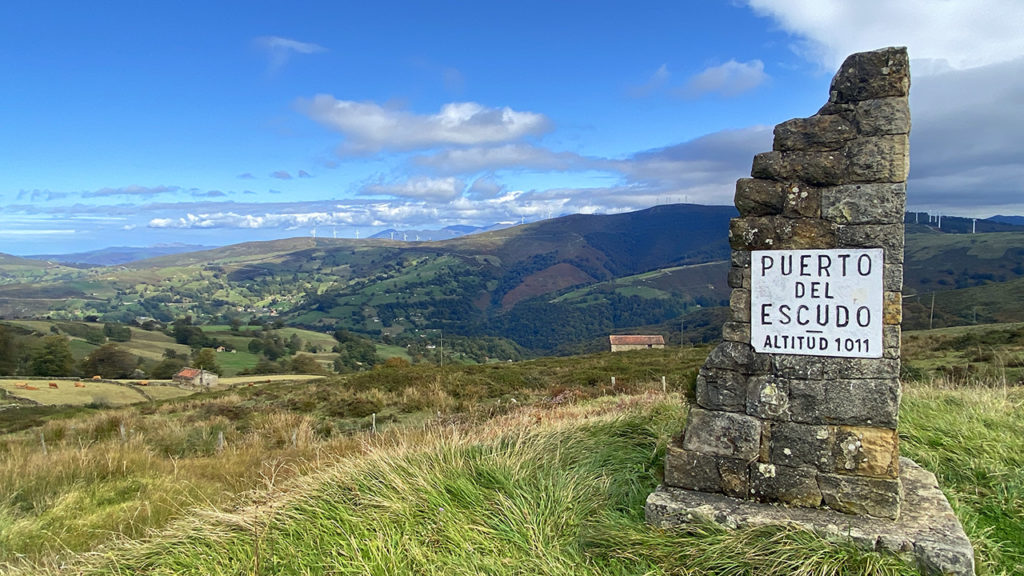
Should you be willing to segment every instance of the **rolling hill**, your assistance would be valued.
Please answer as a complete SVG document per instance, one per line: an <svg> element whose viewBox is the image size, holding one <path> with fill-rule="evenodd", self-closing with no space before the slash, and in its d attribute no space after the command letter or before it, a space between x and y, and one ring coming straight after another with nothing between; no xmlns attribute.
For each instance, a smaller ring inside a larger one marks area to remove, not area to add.
<svg viewBox="0 0 1024 576"><path fill-rule="evenodd" d="M685 321L683 317L725 304L730 293L725 283L728 254L727 229L736 209L724 206L666 205L630 213L611 215L574 215L438 241L408 242L380 239L295 238L265 242L251 242L194 252L166 255L116 266L75 268L10 257L0 261L0 315L7 318L45 316L58 320L95 320L126 323L152 318L166 323L187 316L202 324L271 319L323 332L340 328L388 340L432 331L438 334L509 339L536 353L566 353L589 348L610 332L649 330L673 336L681 325L703 325L704 320ZM943 228L908 223L904 274L907 327L920 327L1019 320L1017 281L1024 278L1024 230L1000 223L999 231L971 234L959 229L972 220L943 217ZM931 308L931 293L937 294L935 312Z"/></svg>
<svg viewBox="0 0 1024 576"><path fill-rule="evenodd" d="M48 315L52 317L130 323L141 317L168 322L191 314L198 322L223 322L233 318L271 318L318 330L341 328L393 338L409 330L435 329L454 335L506 337L537 351L548 351L614 330L661 322L694 307L720 304L729 296L723 280L708 283L701 272L676 270L663 275L656 290L634 285L628 276L728 259L727 228L735 208L668 204L633 213L610 215L574 215L440 241L404 242L381 239L296 238L266 242L252 242L195 252L167 255L117 266L70 269L74 274L41 274L0 288L0 301L8 301L6 316ZM563 292L596 285L589 297L558 298ZM617 287L601 284L623 279Z"/></svg>

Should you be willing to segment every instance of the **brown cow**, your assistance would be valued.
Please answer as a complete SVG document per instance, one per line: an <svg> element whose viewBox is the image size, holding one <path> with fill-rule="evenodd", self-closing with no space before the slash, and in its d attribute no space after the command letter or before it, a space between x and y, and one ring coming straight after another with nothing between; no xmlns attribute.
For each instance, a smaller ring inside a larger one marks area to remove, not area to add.
<svg viewBox="0 0 1024 576"><path fill-rule="evenodd" d="M49 388L56 389L60 388L59 387L57 383L55 382L48 382Z"/></svg>
<svg viewBox="0 0 1024 576"><path fill-rule="evenodd" d="M18 388L23 389L27 387L27 384L23 382L17 382L19 383L15 383L15 387Z"/></svg>
<svg viewBox="0 0 1024 576"><path fill-rule="evenodd" d="M27 390L39 390L39 388L31 385L26 385L24 389Z"/></svg>
<svg viewBox="0 0 1024 576"><path fill-rule="evenodd" d="M95 381L102 380L102 376L100 375L94 375L91 379Z"/></svg>
<svg viewBox="0 0 1024 576"><path fill-rule="evenodd" d="M84 388L85 386L85 384L81 382L75 382L74 385L77 388Z"/></svg>

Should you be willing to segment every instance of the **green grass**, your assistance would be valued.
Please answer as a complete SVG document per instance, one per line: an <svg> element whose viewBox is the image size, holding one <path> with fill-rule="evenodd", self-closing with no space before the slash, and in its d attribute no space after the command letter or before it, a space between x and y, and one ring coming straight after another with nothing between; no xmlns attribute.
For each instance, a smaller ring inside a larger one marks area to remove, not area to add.
<svg viewBox="0 0 1024 576"><path fill-rule="evenodd" d="M390 358L394 357L401 358L408 361L411 360L407 350L403 346L380 344L376 344L377 351L377 355L382 358Z"/></svg>
<svg viewBox="0 0 1024 576"><path fill-rule="evenodd" d="M75 387L75 381L64 379L52 380L59 387L55 389L48 386L51 380L3 379L0 382L0 387L6 390L11 397L24 398L43 405L78 405L95 404L117 406L142 402L147 399L135 389L107 382L96 382L89 380L78 381L83 387ZM18 383L28 383L39 390L29 390L17 387Z"/></svg>
<svg viewBox="0 0 1024 576"><path fill-rule="evenodd" d="M950 384L962 385L967 384L1018 385L1024 381L1024 323L966 326L904 332L903 337L903 362L905 379L931 380L940 379Z"/></svg>
<svg viewBox="0 0 1024 576"><path fill-rule="evenodd" d="M544 359L512 364L445 367L388 365L368 372L307 383L272 383L54 420L28 432L0 436L0 567L18 573L223 574L792 574L825 575L917 573L896 558L854 550L787 529L730 531L703 525L665 532L643 523L643 501L660 480L666 443L681 430L693 371L707 349L676 349ZM1024 455L1024 389L986 385L955 388L914 383L906 386L901 413L902 452L935 473L976 547L980 576L1024 573ZM371 414L376 414L378 435L369 435ZM661 394L660 375L666 375L669 394ZM40 433L47 439L48 454L41 453ZM227 444L217 451L219 433Z"/></svg>
<svg viewBox="0 0 1024 576"><path fill-rule="evenodd" d="M902 453L936 474L939 482L972 540L979 557L991 573L1024 574L1024 433L1024 388L1001 388L910 386L904 395L900 421Z"/></svg>
<svg viewBox="0 0 1024 576"><path fill-rule="evenodd" d="M650 528L643 521L643 501L658 482L665 442L680 430L683 404L661 396L599 401L581 409L543 410L514 415L468 433L438 431L407 438L386 438L373 444L370 455L350 458L306 480L308 487L287 496L283 505L268 502L235 512L184 522L156 538L118 551L113 562L99 562L94 572L165 574L586 574L599 575L682 574L914 574L897 559L830 544L803 533L781 529L732 532L707 526L673 533ZM547 416L554 422L532 427L530 421Z"/></svg>

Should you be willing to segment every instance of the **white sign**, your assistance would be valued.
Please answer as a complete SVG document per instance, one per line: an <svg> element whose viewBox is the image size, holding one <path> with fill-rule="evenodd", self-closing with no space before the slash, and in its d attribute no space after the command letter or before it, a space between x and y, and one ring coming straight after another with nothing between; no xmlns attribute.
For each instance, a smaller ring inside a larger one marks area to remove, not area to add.
<svg viewBox="0 0 1024 576"><path fill-rule="evenodd" d="M883 249L832 249L828 250L783 250L753 251L751 265L751 343L756 352L767 353L846 357L877 358L882 357Z"/></svg>

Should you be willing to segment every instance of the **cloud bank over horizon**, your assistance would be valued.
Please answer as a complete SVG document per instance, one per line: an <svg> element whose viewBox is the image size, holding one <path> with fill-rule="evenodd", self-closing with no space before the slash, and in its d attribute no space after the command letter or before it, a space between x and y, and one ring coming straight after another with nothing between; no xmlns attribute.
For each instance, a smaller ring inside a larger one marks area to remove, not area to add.
<svg viewBox="0 0 1024 576"><path fill-rule="evenodd" d="M351 38L331 33L333 21L245 39L254 61L246 74L231 77L242 93L219 83L226 63L192 54L185 72L166 65L171 79L210 73L209 90L179 96L157 108L168 123L158 123L149 112L152 88L121 104L86 103L102 115L79 119L86 137L108 124L119 130L64 150L49 141L7 144L11 188L0 188L0 252L53 252L64 246L166 242L189 230L208 244L307 234L316 226L336 227L345 237L386 228L419 228L529 220L570 213L617 213L672 202L731 205L735 181L748 175L753 154L771 149L773 125L793 116L811 116L827 98L827 81L850 52L906 44L912 57L910 209L976 217L1024 213L1024 116L1015 113L1024 100L1024 4L1010 0L935 1L750 0L696 11L710 37L735 26L742 42L729 35L703 42L710 49L698 55L649 43L614 52L595 40L576 12L553 11L549 21L530 21L538 32L515 47L484 43L502 28L486 24L469 53L461 41L429 48L422 38L396 36L367 54L354 49L373 32L350 29ZM639 8L620 22L596 14L587 16L588 27L674 41L679 25ZM151 64L126 61L120 67L128 72ZM539 35L564 30L572 40Z"/></svg>

